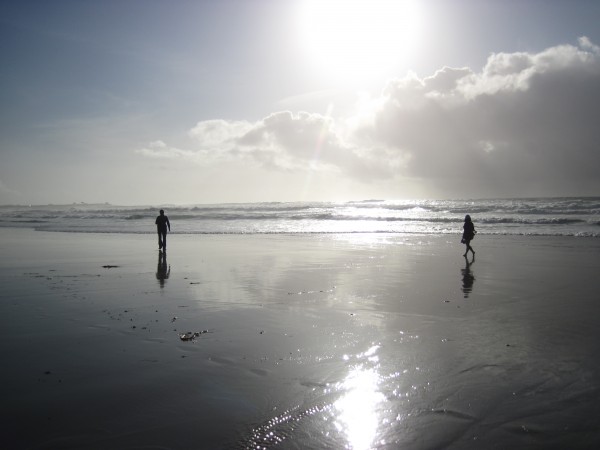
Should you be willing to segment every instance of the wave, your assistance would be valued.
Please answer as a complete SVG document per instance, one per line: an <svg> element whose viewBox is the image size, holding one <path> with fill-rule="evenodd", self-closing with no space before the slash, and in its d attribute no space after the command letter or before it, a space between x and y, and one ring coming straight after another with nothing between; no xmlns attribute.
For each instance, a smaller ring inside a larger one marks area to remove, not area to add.
<svg viewBox="0 0 600 450"><path fill-rule="evenodd" d="M303 233L381 232L386 233L449 233L461 231L465 213L471 215L479 231L487 234L597 236L600 223L600 197L589 198L453 200L411 200L393 201L376 199L346 202L297 202L291 203L275 202L177 206L171 205L162 206L178 231L192 234ZM0 227L34 227L41 230L89 232L122 232L141 233L152 232L159 206L118 206L105 204L76 205L19 206L0 206Z"/></svg>
<svg viewBox="0 0 600 450"><path fill-rule="evenodd" d="M192 214L169 214L170 221L222 221L226 222L239 221L265 221L269 222L282 221L347 221L362 222L366 221L383 222L412 222L435 223L463 223L463 217L455 214L431 215L421 212L415 215L360 215L334 211L307 211L302 214L293 214L289 215L268 213L258 211L242 213L230 211L220 211L215 210ZM1 222L38 223L57 221L112 221L144 221L153 222L155 217L142 214L130 214L126 215L110 214L102 214L92 215L88 213L84 214L42 215L35 217L20 215L2 219ZM583 223L590 223L598 225L600 221L577 217L539 217L482 216L473 218L476 224L514 224L565 225Z"/></svg>
<svg viewBox="0 0 600 450"><path fill-rule="evenodd" d="M564 218L543 218L535 219L531 220L522 218L499 218L494 217L490 218L483 218L479 220L480 223L491 224L517 224L540 225L562 225L583 223L587 223L587 221L582 219L570 218L572 219Z"/></svg>
<svg viewBox="0 0 600 450"><path fill-rule="evenodd" d="M341 203L323 202L295 202L291 203L271 202L265 203L198 205L161 207L171 216L178 215L202 215L215 212L268 214L273 213L298 213L324 210L333 211L356 210L379 210L391 212L404 211L457 214L486 214L490 213L503 214L538 215L554 214L559 215L600 215L600 198L572 198L570 199L532 199L480 200L419 200L401 201L367 200ZM149 206L73 205L64 206L49 205L32 207L16 207L0 206L4 213L16 217L29 216L38 216L48 218L91 216L119 217L128 216L134 219L156 216L160 207Z"/></svg>
<svg viewBox="0 0 600 450"><path fill-rule="evenodd" d="M444 230L426 231L422 230L414 231L408 230L400 231L378 230L367 231L359 230L354 230L348 231L342 230L294 231L258 230L248 231L229 231L225 230L217 231L177 231L170 233L177 235L204 235L208 236L223 235L233 236L238 235L340 235L366 234L367 235L415 235L419 236L436 235L461 236L456 230ZM577 237L600 238L600 232L571 232L567 233L561 232L548 232L540 231L536 232L492 231L493 232L478 233L478 237L485 236L519 236L542 237ZM115 230L101 229L82 229L51 227L35 227L37 231L69 233L108 234L149 235L155 235L154 231Z"/></svg>

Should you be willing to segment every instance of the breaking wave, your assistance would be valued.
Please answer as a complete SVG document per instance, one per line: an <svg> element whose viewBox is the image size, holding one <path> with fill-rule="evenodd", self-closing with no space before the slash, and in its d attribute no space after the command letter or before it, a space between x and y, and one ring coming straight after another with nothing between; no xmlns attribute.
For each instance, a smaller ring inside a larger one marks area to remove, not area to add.
<svg viewBox="0 0 600 450"><path fill-rule="evenodd" d="M475 200L410 200L400 201L370 200L336 203L314 202L278 202L175 206L171 205L153 206L118 206L107 204L86 204L31 206L0 206L0 227L32 227L39 230L77 232L146 233L153 232L155 216L160 208L164 208L173 225L173 232L197 234L292 233L460 233L465 214L471 215L479 232L485 234L599 236L600 214L600 197L584 198L562 198Z"/></svg>

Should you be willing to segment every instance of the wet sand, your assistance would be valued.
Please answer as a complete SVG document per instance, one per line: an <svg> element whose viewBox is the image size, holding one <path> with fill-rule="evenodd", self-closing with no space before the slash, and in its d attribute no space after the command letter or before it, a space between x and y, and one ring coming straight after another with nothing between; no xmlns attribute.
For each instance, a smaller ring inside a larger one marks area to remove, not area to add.
<svg viewBox="0 0 600 450"><path fill-rule="evenodd" d="M101 449L308 448L593 448L600 445L600 344L599 311L600 239L579 238L479 236L472 242L477 255L473 264L464 260L460 236L337 235L170 235L166 259L156 250L155 235L67 234L5 228L0 238L2 291L0 304L3 401L1 415L3 447L15 449ZM194 339L183 341L181 333L199 333Z"/></svg>

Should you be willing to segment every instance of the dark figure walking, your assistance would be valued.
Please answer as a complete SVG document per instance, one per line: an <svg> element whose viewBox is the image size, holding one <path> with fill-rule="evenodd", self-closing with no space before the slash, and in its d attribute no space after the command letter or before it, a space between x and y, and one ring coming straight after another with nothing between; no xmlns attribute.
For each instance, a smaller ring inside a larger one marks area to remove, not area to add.
<svg viewBox="0 0 600 450"><path fill-rule="evenodd" d="M160 209L160 215L156 219L155 224L157 225L158 241L159 249L163 249L166 253L166 244L167 228L170 233L170 223L168 217L164 215L164 210Z"/></svg>
<svg viewBox="0 0 600 450"><path fill-rule="evenodd" d="M475 252L471 246L470 247L470 242L474 237L476 233L473 222L472 221L470 215L466 215L463 228L463 234L461 242L466 244L466 250L463 256L467 256L469 249L472 253L475 257Z"/></svg>

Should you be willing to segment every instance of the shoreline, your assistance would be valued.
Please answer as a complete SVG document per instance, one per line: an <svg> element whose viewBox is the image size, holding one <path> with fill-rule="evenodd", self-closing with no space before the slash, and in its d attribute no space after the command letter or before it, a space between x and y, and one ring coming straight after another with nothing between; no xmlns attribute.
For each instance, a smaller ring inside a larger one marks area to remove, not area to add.
<svg viewBox="0 0 600 450"><path fill-rule="evenodd" d="M61 233L6 229L0 241L4 256L0 263L4 292L0 309L3 354L8 356L1 380L9 390L2 417L11 448L122 448L126 447L215 448L263 446L353 447L467 448L477 446L582 447L599 444L600 341L596 323L600 240L593 238L524 237L479 235L472 243L477 254L474 263L466 264L459 235L171 235L165 262L155 247L155 236L115 234ZM180 333L199 332L195 340L181 341Z"/></svg>
<svg viewBox="0 0 600 450"><path fill-rule="evenodd" d="M456 226L450 231L435 231L360 230L345 231L341 230L326 231L322 230L300 231L239 231L219 231L177 230L173 229L169 234L183 236L188 235L195 236L233 236L237 235L246 236L261 236L284 235L291 236L330 235L379 234L397 236L453 236L462 234L462 220L458 220L452 223ZM29 225L25 226L17 226L10 224L1 224L0 230L28 230L43 233L47 233L117 235L152 235L156 234L152 224L148 225L142 230L134 229L123 231L93 229L54 229L50 228L44 229ZM486 224L477 223L478 230L477 235L482 236L517 237L529 237L534 238L539 237L596 239L600 238L600 234L569 234L545 232L539 233L523 232L519 233L509 232L492 232L488 229L479 230ZM147 217L149 223L153 218Z"/></svg>

